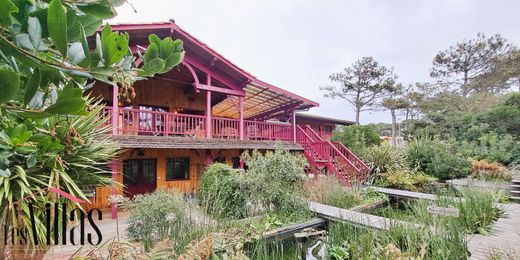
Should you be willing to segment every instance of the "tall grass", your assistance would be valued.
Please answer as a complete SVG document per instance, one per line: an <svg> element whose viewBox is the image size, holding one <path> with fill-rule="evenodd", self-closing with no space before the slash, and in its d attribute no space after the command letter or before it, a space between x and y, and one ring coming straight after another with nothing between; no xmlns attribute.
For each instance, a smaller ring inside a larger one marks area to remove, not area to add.
<svg viewBox="0 0 520 260"><path fill-rule="evenodd" d="M438 222L435 229L431 229L427 226L421 227L395 224L387 230L376 230L342 223L334 222L329 225L330 246L328 252L330 259L341 259L330 257L335 255L330 251L341 249L348 253L347 259L466 259L468 255L465 239L462 231L456 223L450 220Z"/></svg>

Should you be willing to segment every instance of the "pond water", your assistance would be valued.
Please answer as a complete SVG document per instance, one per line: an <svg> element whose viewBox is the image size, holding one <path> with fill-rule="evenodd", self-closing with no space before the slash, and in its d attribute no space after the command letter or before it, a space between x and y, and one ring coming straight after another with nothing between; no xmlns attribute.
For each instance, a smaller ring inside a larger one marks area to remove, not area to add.
<svg viewBox="0 0 520 260"><path fill-rule="evenodd" d="M289 236L281 237L270 241L260 241L253 245L249 245L247 249L247 255L252 259L268 259L297 260L301 259L316 260L326 259L326 236L316 237L313 238L297 239L293 235Z"/></svg>

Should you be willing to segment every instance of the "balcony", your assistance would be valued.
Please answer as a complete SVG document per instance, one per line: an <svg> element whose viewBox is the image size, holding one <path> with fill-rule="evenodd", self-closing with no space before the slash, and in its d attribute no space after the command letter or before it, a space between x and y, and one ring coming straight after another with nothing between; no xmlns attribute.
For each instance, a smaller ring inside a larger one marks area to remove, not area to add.
<svg viewBox="0 0 520 260"><path fill-rule="evenodd" d="M262 140L269 141L285 141L292 142L294 130L292 124L280 122L271 122L243 120L243 138L241 138L240 127L240 120L227 118L211 117L211 124L206 126L207 116L143 110L127 108L118 108L117 135L165 136L186 137L204 139L208 137L207 131L209 132L212 139ZM112 107L105 107L101 116L104 118L108 118L107 123L112 125L112 117L113 111Z"/></svg>

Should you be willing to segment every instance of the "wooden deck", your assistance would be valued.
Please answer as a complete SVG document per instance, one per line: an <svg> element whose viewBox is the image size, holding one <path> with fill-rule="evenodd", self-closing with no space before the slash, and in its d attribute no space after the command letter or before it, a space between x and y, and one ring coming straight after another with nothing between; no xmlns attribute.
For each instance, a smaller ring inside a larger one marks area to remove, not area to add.
<svg viewBox="0 0 520 260"><path fill-rule="evenodd" d="M314 202L309 202L309 209L317 214L321 217L332 220L344 222L352 224L366 226L382 230L387 230L393 225L399 224L406 225L418 225L402 221L368 214L346 209L331 206Z"/></svg>
<svg viewBox="0 0 520 260"><path fill-rule="evenodd" d="M504 211L503 216L493 225L490 235L471 234L467 235L468 249L470 251L471 255L470 259L520 259L520 204L505 204L497 203L496 206ZM436 195L430 194L374 187L377 191L393 196L414 199L419 199L436 200Z"/></svg>
<svg viewBox="0 0 520 260"><path fill-rule="evenodd" d="M481 235L468 235L468 248L471 253L470 259L520 259L520 204L496 204L504 211L504 215L495 223L491 231L491 235L487 236Z"/></svg>

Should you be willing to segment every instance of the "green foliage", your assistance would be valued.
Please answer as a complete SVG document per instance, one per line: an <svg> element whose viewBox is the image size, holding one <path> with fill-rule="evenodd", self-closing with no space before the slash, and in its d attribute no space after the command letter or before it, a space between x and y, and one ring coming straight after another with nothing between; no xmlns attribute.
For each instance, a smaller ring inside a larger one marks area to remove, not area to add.
<svg viewBox="0 0 520 260"><path fill-rule="evenodd" d="M237 219L255 215L264 212L274 211L287 213L298 212L305 208L300 197L305 178L304 172L305 158L283 150L277 150L273 152L269 151L263 154L255 150L252 155L245 153L241 156L248 166L247 172L233 170L228 165L218 164L211 165L202 176L199 190L202 204L206 211L216 217Z"/></svg>
<svg viewBox="0 0 520 260"><path fill-rule="evenodd" d="M385 201L389 199L385 194L378 192L371 188L367 188L363 189L355 186L347 188L334 176L321 176L315 180L308 180L305 186L305 197L310 201L314 201L336 207L348 209L357 206L381 200Z"/></svg>
<svg viewBox="0 0 520 260"><path fill-rule="evenodd" d="M104 176L110 160L118 153L115 144L109 140L99 116L101 109L100 104L87 99L83 94L96 80L119 87L123 96L134 82L144 78L136 76L142 71L135 66L128 44L128 36L110 31L110 26L105 26L101 36L95 33L104 19L115 15L113 5L122 1L97 0L93 1L30 1L0 0L0 80L0 215L9 217L11 223L29 225L27 202L20 203L21 211L16 211L13 203L27 196L36 201L36 206L41 207L46 202L59 202L57 196L46 194L49 187L58 188L77 197L85 198L82 189L98 185L116 185ZM168 68L147 71L147 76L166 72L181 61L183 53L182 42L166 38L161 41L176 42L175 46L167 43L160 51L164 57L176 57ZM44 228L42 216L38 215L37 230ZM95 46L88 46L87 37L96 38ZM14 221L19 212L22 222ZM45 212L44 208L37 208L35 212Z"/></svg>
<svg viewBox="0 0 520 260"><path fill-rule="evenodd" d="M144 245L147 252L154 244L167 239L174 241L174 248L172 248L174 252L179 252L193 239L197 238L201 231L196 225L190 217L189 210L189 205L185 202L182 194L173 191L159 190L149 194L135 196L132 200L126 202L125 207L130 211L130 216L128 219L128 226L126 230L131 239L141 241Z"/></svg>
<svg viewBox="0 0 520 260"><path fill-rule="evenodd" d="M486 134L481 134L476 141L464 141L460 142L458 149L464 156L472 158L476 160L482 160L484 159L493 162L498 162L505 165L510 165L520 161L520 141L515 140L511 135L499 135L493 132Z"/></svg>
<svg viewBox="0 0 520 260"><path fill-rule="evenodd" d="M372 173L377 175L378 174L385 173L389 171L394 171L408 167L406 159L402 152L399 148L391 147L388 143L384 143L378 146L372 146L364 149L361 155L362 160L369 165L372 169Z"/></svg>
<svg viewBox="0 0 520 260"><path fill-rule="evenodd" d="M437 179L420 172L412 170L402 169L400 170L395 170L380 174L379 175L376 181L376 186L391 188L407 190L414 191L424 191L427 186Z"/></svg>
<svg viewBox="0 0 520 260"><path fill-rule="evenodd" d="M216 163L210 166L200 178L199 195L203 208L214 217L221 218L226 218L239 219L248 216L247 197L247 190L244 183L244 174L242 171L236 170L225 164Z"/></svg>
<svg viewBox="0 0 520 260"><path fill-rule="evenodd" d="M419 139L416 139L409 141L406 147L406 154L412 168L416 168L419 170L440 180L444 180L467 176L470 170L470 162L466 159L453 153L452 148L447 144L439 141L423 138Z"/></svg>
<svg viewBox="0 0 520 260"><path fill-rule="evenodd" d="M360 154L364 148L380 144L381 140L378 133L374 127L367 125L364 126L360 125L353 125L349 126L345 126L337 128L333 133L332 141L337 141L342 143L352 151L356 154Z"/></svg>

